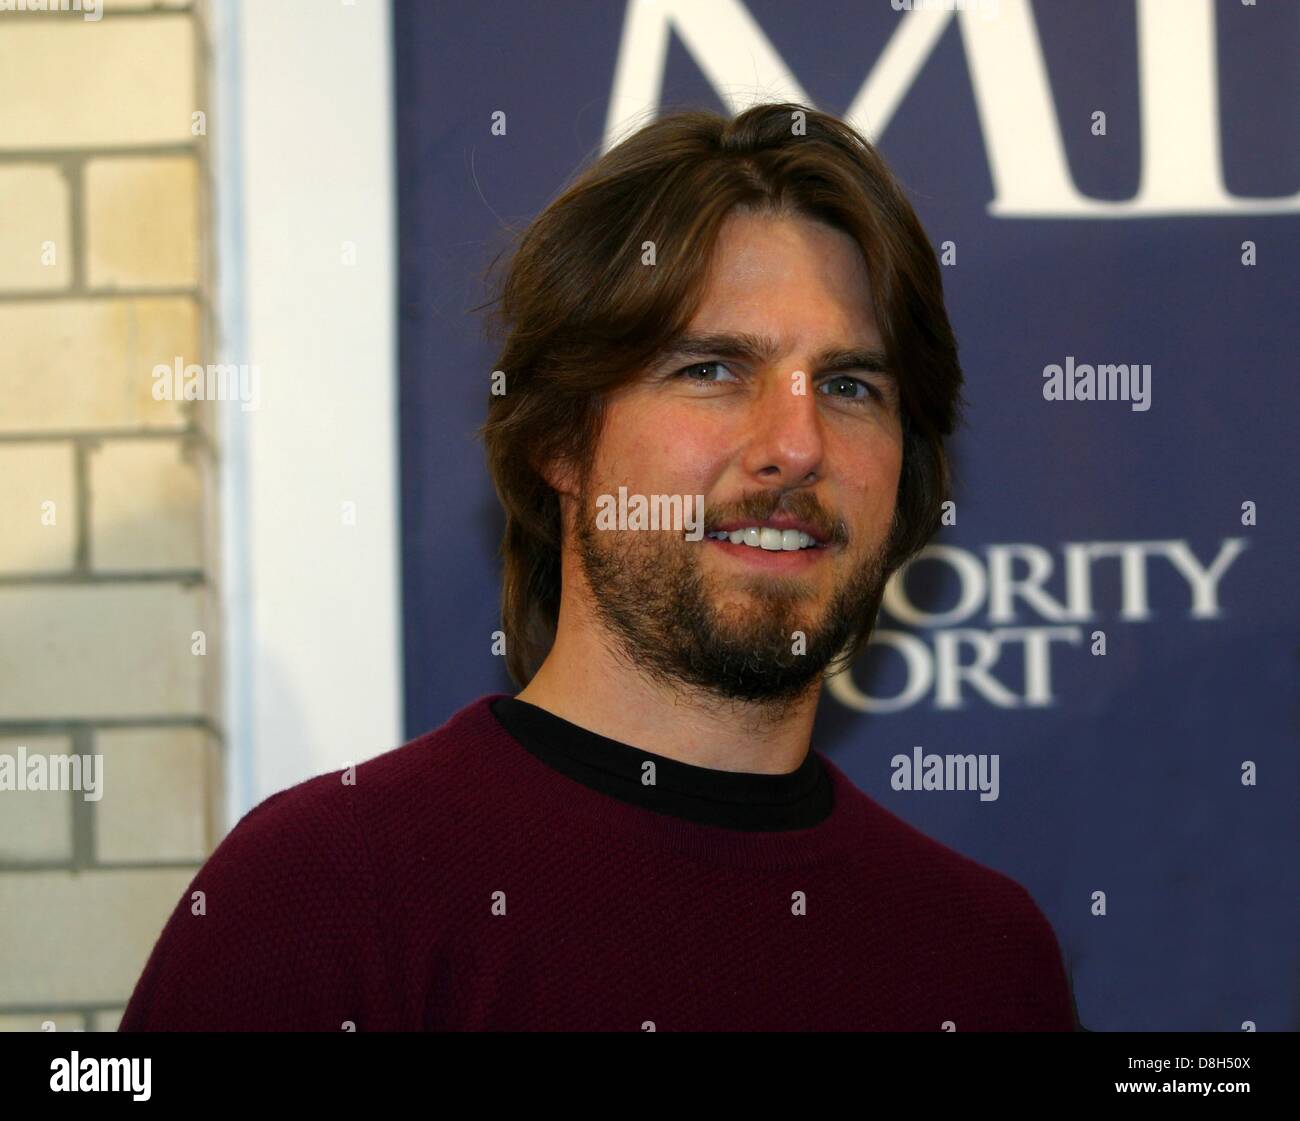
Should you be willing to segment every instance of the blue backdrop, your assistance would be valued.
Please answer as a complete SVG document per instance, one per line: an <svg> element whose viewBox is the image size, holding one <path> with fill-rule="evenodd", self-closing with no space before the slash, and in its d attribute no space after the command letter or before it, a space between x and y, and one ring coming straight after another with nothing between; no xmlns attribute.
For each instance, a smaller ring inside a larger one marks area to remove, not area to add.
<svg viewBox="0 0 1300 1121"><path fill-rule="evenodd" d="M556 4L397 1L395 15L400 214L404 606L407 734L416 736L484 692L514 692L489 639L498 622L500 515L473 432L482 419L497 345L482 334L482 269L503 244L502 225L526 223L606 140L611 115L686 103L734 112L736 99L799 100L849 118L874 140L904 183L945 266L945 288L967 378L968 422L955 443L957 520L894 589L873 648L824 697L814 741L870 796L935 838L1025 884L1057 929L1085 1027L1098 1030L1295 1030L1300 1013L1297 692L1297 281L1300 239L1300 4L1201 0L1092 0L1087 4L1007 1L962 13L910 12L901 0L674 0ZM1001 796L893 790L891 757L925 751L999 754ZM1044 369L1068 363L1149 365L1149 404L1045 400ZM491 133L495 112L505 113L506 135Z"/></svg>

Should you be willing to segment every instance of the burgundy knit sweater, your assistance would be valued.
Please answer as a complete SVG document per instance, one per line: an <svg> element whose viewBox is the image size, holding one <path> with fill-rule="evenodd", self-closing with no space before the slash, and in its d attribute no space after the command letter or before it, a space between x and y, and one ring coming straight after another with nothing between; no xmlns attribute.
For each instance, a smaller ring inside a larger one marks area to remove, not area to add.
<svg viewBox="0 0 1300 1121"><path fill-rule="evenodd" d="M264 800L241 820L198 872L152 950L121 1023L121 1030L957 1030L1073 1030L1074 1019L1057 941L1047 920L1020 885L928 838L866 797L827 759L815 751L793 776L741 776L746 803L791 801L789 806L724 806L740 827L702 824L691 805L726 801L708 785L722 775L574 730L625 766L628 783L646 790L647 760L668 779L660 809L596 788L578 760L543 762L537 743L510 735L492 708L500 695L477 699L436 730L347 771L318 776ZM812 826L773 829L772 811L792 821L817 803L819 784L826 810Z"/></svg>

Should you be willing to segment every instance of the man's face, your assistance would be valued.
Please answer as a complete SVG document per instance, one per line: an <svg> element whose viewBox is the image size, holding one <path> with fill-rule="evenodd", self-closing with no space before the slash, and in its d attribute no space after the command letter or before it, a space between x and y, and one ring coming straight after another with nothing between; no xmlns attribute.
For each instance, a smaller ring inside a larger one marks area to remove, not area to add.
<svg viewBox="0 0 1300 1121"><path fill-rule="evenodd" d="M777 702L803 693L866 620L882 583L882 560L894 515L902 452L900 409L895 380L881 369L884 348L872 312L866 264L852 237L810 219L734 212L723 225L702 304L687 335L749 336L772 341L770 353L733 352L714 340L701 349L665 356L608 401L600 443L575 505L575 544L597 613L616 641L618 652L641 670L670 685L688 684L732 700ZM597 496L618 494L621 485L632 495L704 495L704 538L691 541L683 530L597 529ZM774 536L783 521L797 521L821 546L789 550L797 538ZM735 543L708 535L722 529L748 536Z"/></svg>

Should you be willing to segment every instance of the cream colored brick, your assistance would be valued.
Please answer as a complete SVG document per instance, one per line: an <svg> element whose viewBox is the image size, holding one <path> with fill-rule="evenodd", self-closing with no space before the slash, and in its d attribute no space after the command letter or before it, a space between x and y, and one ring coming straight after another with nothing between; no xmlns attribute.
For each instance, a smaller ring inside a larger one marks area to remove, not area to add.
<svg viewBox="0 0 1300 1121"><path fill-rule="evenodd" d="M77 532L74 448L69 442L0 444L0 573L68 571L74 566Z"/></svg>
<svg viewBox="0 0 1300 1121"><path fill-rule="evenodd" d="M120 1022L125 1011L125 1006L115 1009L97 1011L91 1014L91 1032L115 1032L119 1030Z"/></svg>
<svg viewBox="0 0 1300 1121"><path fill-rule="evenodd" d="M199 272L199 208L197 164L190 156L159 158L120 158L93 160L87 164L85 179L86 249L87 284L94 288L196 285Z"/></svg>
<svg viewBox="0 0 1300 1121"><path fill-rule="evenodd" d="M64 791L0 790L0 862L69 861L72 857L72 799L82 795ZM19 746L25 747L28 759L34 755L72 754L71 737L58 735L0 736L0 754L19 759Z"/></svg>
<svg viewBox="0 0 1300 1121"><path fill-rule="evenodd" d="M156 570L201 567L202 490L199 457L203 454L196 444L179 440L104 440L90 458L90 489L91 565L96 570Z"/></svg>
<svg viewBox="0 0 1300 1121"><path fill-rule="evenodd" d="M71 873L0 873L0 953L0 1004L87 1003L126 1002L157 938L195 872L181 869L148 871L112 870Z"/></svg>
<svg viewBox="0 0 1300 1121"><path fill-rule="evenodd" d="M186 422L185 402L154 399L154 366L199 363L199 315L193 299L176 298L0 303L0 431L40 431L93 428L178 428Z"/></svg>
<svg viewBox="0 0 1300 1121"><path fill-rule="evenodd" d="M200 460L200 474L203 496L201 504L202 514L202 552L206 574L218 589L224 591L224 573L221 566L222 546L222 501L220 467L210 448L206 448ZM201 410L201 415L212 415L206 410Z"/></svg>
<svg viewBox="0 0 1300 1121"><path fill-rule="evenodd" d="M237 374L233 384L235 388L230 395L235 399L229 403L211 404L201 404L193 407L193 416L197 429L211 447L218 449L222 446L220 429L225 422L224 411L228 409L238 409L239 382Z"/></svg>
<svg viewBox="0 0 1300 1121"><path fill-rule="evenodd" d="M0 165L0 272L0 290L40 290L64 288L72 281L72 246L70 230L70 197L67 181L59 167L46 164Z"/></svg>
<svg viewBox="0 0 1300 1121"><path fill-rule="evenodd" d="M207 107L195 104L193 27L189 15L167 15L153 18L90 21L62 18L6 20L0 43L0 149L94 147L194 140L190 130L191 112Z"/></svg>
<svg viewBox="0 0 1300 1121"><path fill-rule="evenodd" d="M165 728L100 731L96 737L96 750L102 753L105 779L103 796L96 808L96 856L100 862L178 860L200 863L207 854L207 829L210 736L198 728Z"/></svg>
<svg viewBox="0 0 1300 1121"><path fill-rule="evenodd" d="M183 9L191 6L192 0L101 0L101 8L107 15L119 11L154 9L162 10L173 9Z"/></svg>
<svg viewBox="0 0 1300 1121"><path fill-rule="evenodd" d="M83 1017L80 1013L54 1012L18 1014L0 1016L0 1032L39 1032L43 1030L42 1025L47 1022L53 1022L55 1032L68 1032L83 1030Z"/></svg>
<svg viewBox="0 0 1300 1121"><path fill-rule="evenodd" d="M131 717L157 715L198 715L206 702L203 679L213 658L220 657L214 641L208 640L206 657L192 654L192 631L212 631L204 617L207 602L202 586L188 587L167 583L97 585L0 586L0 719Z"/></svg>

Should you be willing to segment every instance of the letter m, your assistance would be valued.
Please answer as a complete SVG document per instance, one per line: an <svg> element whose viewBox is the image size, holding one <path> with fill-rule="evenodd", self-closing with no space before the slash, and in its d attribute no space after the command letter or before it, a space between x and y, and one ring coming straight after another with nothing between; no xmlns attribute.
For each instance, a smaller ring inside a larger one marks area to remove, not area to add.
<svg viewBox="0 0 1300 1121"><path fill-rule="evenodd" d="M1244 198L1228 194L1222 179L1214 0L1136 0L1143 170L1137 194L1126 200L1092 199L1078 192L1069 170L1030 0L1000 0L996 18L985 18L974 4L955 11L917 6L899 14L897 26L844 117L873 142L882 134L952 20L958 21L995 193L988 211L998 217L1122 218L1161 215L1300 213L1300 193L1276 198ZM813 103L741 0L628 0L606 123L604 151L655 116L660 104L670 34L675 32L731 114L759 101ZM827 52L845 49L841 43L827 42Z"/></svg>

